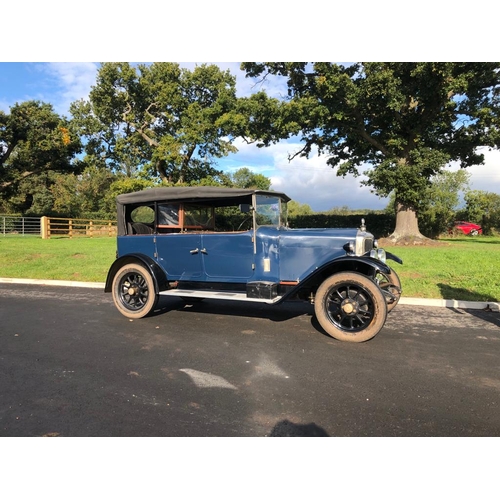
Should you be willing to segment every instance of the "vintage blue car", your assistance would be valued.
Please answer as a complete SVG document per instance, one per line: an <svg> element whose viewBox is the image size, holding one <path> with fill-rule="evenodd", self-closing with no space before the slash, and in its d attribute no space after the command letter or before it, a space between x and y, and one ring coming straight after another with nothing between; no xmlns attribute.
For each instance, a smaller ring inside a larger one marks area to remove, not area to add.
<svg viewBox="0 0 500 500"><path fill-rule="evenodd" d="M386 264L386 257L402 263L400 259L378 247L373 235L365 230L363 219L359 229L290 229L287 223L287 194L271 191L210 187L187 187L183 188L154 188L117 196L117 258L109 270L104 291L112 293L114 302L119 311L128 318L141 318L154 311L160 295L178 297L190 301L206 299L232 300L277 304L290 299L307 300L314 304L315 315L322 328L331 336L343 341L362 342L374 337L384 326L388 312L397 304L401 294L401 284L396 272Z"/></svg>

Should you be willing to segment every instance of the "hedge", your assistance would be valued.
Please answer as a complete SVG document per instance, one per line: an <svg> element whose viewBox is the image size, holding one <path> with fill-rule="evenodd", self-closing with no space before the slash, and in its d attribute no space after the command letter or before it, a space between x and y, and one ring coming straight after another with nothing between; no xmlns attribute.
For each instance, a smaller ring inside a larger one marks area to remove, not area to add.
<svg viewBox="0 0 500 500"><path fill-rule="evenodd" d="M395 218L393 215L368 213L365 215L337 215L319 214L305 215L289 216L288 220L290 228L359 228L361 225L361 219L364 219L366 228L370 232L377 238L387 237L393 232L395 225Z"/></svg>

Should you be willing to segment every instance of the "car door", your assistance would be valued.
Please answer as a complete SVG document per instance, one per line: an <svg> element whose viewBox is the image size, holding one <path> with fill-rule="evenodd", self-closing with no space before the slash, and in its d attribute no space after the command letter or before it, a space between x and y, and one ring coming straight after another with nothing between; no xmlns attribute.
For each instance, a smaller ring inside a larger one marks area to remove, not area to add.
<svg viewBox="0 0 500 500"><path fill-rule="evenodd" d="M170 234L158 234L156 240L157 262L165 269L169 280L193 281L204 280L201 252L201 235L194 233L172 233Z"/></svg>
<svg viewBox="0 0 500 500"><path fill-rule="evenodd" d="M201 240L201 250L203 261L204 271L207 281L244 282L254 274L254 257L253 230L233 233L207 233L202 235Z"/></svg>

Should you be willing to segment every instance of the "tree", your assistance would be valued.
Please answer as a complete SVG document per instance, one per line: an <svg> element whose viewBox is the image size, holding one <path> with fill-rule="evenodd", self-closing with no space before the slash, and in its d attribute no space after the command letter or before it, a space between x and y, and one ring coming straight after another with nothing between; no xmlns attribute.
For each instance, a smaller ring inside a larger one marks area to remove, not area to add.
<svg viewBox="0 0 500 500"><path fill-rule="evenodd" d="M192 71L181 69L177 63L156 63L134 67L127 63L104 63L99 70L96 85L91 89L89 102L79 101L72 105L71 112L87 142L86 151L91 158L103 161L116 171L122 171L131 177L138 168L147 176L160 179L165 183L188 183L218 173L214 166L215 160L235 151L228 128L230 124L229 115L233 112L236 101L234 77L214 65L199 65Z"/></svg>
<svg viewBox="0 0 500 500"><path fill-rule="evenodd" d="M323 213L329 214L336 215L347 215L351 213L352 212L347 205L345 205L338 207L334 207Z"/></svg>
<svg viewBox="0 0 500 500"><path fill-rule="evenodd" d="M55 113L51 105L37 101L28 101L23 103L14 105L10 109L10 114L6 114L0 111L0 195L13 195L21 182L26 178L51 172L71 172L78 171L80 166L75 157L81 150L81 145L79 137L71 132L71 123Z"/></svg>
<svg viewBox="0 0 500 500"><path fill-rule="evenodd" d="M461 167L482 164L485 158L478 150L479 146L498 147L500 140L500 109L499 105L500 63L377 63L373 62L346 66L330 63L243 63L247 76L268 78L270 74L288 77L288 99L282 103L272 122L259 126L256 116L246 132L265 146L293 135L300 135L305 145L290 157L310 155L314 148L328 156L327 164L337 169L337 175L360 174L359 167L368 166L365 184L370 186L377 195L385 197L394 191L396 207L396 227L391 237L394 242L410 237L423 239L418 226L418 212L422 207L421 202L433 176L438 175L450 161L458 161Z"/></svg>
<svg viewBox="0 0 500 500"><path fill-rule="evenodd" d="M233 187L241 188L246 189L250 189L269 190L271 185L271 180L267 177L262 174L257 174L253 172L247 167L242 167L233 173L229 175L229 179Z"/></svg>
<svg viewBox="0 0 500 500"><path fill-rule="evenodd" d="M483 234L491 234L493 229L500 230L500 195L495 193L478 190L471 190L464 195L466 206L464 215L467 220L481 225L483 229Z"/></svg>
<svg viewBox="0 0 500 500"><path fill-rule="evenodd" d="M468 192L470 175L466 170L461 169L456 171L445 170L432 177L429 185L423 194L422 200L420 202L419 221L423 234L434 237L444 233L452 226L461 203L463 199L462 195ZM387 212L395 215L396 211L395 196L393 192L390 197Z"/></svg>
<svg viewBox="0 0 500 500"><path fill-rule="evenodd" d="M287 208L288 214L291 218L292 217L300 215L311 215L314 213L311 207L307 204L302 204L294 200L292 200L287 203Z"/></svg>
<svg viewBox="0 0 500 500"><path fill-rule="evenodd" d="M110 199L110 189L112 184L116 181L118 176L113 174L107 170L95 166L91 166L86 168L80 175L58 175L57 181L52 185L51 190L54 201L53 210L57 213L68 217L85 218L114 219L116 216L116 203L114 198Z"/></svg>
<svg viewBox="0 0 500 500"><path fill-rule="evenodd" d="M53 208L54 200L50 188L56 180L56 173L50 171L40 174L34 174L21 180L16 184L15 189L10 189L7 197L3 198L2 209L7 213L18 213L28 216L49 215L53 215Z"/></svg>

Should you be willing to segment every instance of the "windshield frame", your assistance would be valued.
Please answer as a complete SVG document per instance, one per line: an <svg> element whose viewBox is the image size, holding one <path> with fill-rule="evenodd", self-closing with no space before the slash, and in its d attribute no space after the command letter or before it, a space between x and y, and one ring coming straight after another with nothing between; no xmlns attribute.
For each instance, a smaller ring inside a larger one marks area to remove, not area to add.
<svg viewBox="0 0 500 500"><path fill-rule="evenodd" d="M283 227L287 227L287 203L281 196L270 193L263 194L257 193L254 194L253 205L254 227L257 228L262 226Z"/></svg>

